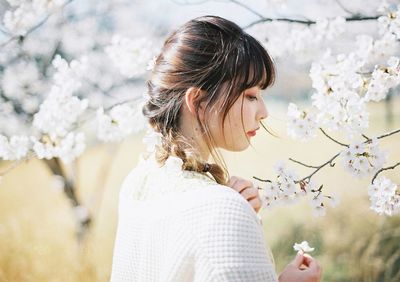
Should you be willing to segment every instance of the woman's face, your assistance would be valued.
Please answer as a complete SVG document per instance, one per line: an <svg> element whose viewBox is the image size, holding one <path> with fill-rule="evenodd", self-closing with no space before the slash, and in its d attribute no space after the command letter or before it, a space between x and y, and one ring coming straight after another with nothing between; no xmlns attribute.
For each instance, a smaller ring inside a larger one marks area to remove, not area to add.
<svg viewBox="0 0 400 282"><path fill-rule="evenodd" d="M230 151L242 151L249 147L249 140L255 136L256 132L260 127L260 121L268 116L268 113L263 99L260 93L260 88L257 85L244 91L235 102L228 112L222 128L220 127L221 123L222 113L219 111L218 102L209 120L209 124L210 130L217 147ZM243 117L243 125L242 122L242 115ZM225 136L224 140L223 132Z"/></svg>

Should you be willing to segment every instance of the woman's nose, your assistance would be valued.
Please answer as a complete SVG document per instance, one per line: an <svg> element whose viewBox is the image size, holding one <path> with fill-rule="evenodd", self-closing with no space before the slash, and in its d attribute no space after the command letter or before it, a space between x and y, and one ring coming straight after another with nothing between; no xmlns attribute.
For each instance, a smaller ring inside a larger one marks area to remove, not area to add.
<svg viewBox="0 0 400 282"><path fill-rule="evenodd" d="M268 117L268 111L266 107L265 103L263 99L261 99L260 104L260 108L258 112L258 116L257 120L259 121Z"/></svg>

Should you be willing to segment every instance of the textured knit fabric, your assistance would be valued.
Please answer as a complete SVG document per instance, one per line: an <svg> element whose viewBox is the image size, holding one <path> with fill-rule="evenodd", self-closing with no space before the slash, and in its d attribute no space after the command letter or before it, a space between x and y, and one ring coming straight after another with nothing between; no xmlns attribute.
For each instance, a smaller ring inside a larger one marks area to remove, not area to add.
<svg viewBox="0 0 400 282"><path fill-rule="evenodd" d="M237 281L255 282L260 281L277 281L273 259L264 239L261 223L256 213L249 203L236 191L229 187L218 184L205 174L180 170L182 161L175 157L169 157L165 165L160 168L153 156L141 161L125 179L120 190L117 233L114 248L111 282L132 281L188 282Z"/></svg>

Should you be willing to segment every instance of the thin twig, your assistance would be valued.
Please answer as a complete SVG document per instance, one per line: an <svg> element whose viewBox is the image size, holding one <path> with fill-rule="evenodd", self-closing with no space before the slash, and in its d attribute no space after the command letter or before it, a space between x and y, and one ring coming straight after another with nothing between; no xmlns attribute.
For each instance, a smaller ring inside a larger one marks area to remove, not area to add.
<svg viewBox="0 0 400 282"><path fill-rule="evenodd" d="M310 168L318 168L318 166L314 166L308 165L294 159L290 158L289 159L289 160L304 166Z"/></svg>
<svg viewBox="0 0 400 282"><path fill-rule="evenodd" d="M389 136L400 132L400 128L398 129L393 131L382 135L377 137L377 139L381 139Z"/></svg>
<svg viewBox="0 0 400 282"><path fill-rule="evenodd" d="M273 182L271 180L267 180L261 179L255 176L253 176L253 178L262 182Z"/></svg>
<svg viewBox="0 0 400 282"><path fill-rule="evenodd" d="M243 29L247 29L257 24L265 22L279 21L282 22L294 23L303 24L309 26L317 23L315 22L317 21L309 20L304 20L285 18L262 18L260 19L255 21L243 27ZM361 21L376 20L383 15L369 16L353 15L355 16L349 17L345 17L345 21L351 22L349 21Z"/></svg>
<svg viewBox="0 0 400 282"><path fill-rule="evenodd" d="M369 141L373 140L364 134L361 135L367 140L365 141L371 142Z"/></svg>
<svg viewBox="0 0 400 282"><path fill-rule="evenodd" d="M400 162L396 163L395 165L388 167L382 168L376 172L376 173L372 179L371 184L375 183L374 182L374 181L379 174L384 171L387 170L393 169L400 165Z"/></svg>
<svg viewBox="0 0 400 282"><path fill-rule="evenodd" d="M265 17L253 9L246 5L236 0L230 0L230 2L231 2L239 6L240 6L249 11L260 18L261 19L265 19Z"/></svg>
<svg viewBox="0 0 400 282"><path fill-rule="evenodd" d="M314 172L307 176L299 180L295 181L295 183L299 183L306 180L310 180L313 175L315 174L322 168L329 164L332 168L334 166L333 161L335 159L341 154L339 153L333 156L333 157L323 164L317 168Z"/></svg>
<svg viewBox="0 0 400 282"><path fill-rule="evenodd" d="M340 145L345 147L349 147L349 145L342 143L336 140L330 136L321 128L319 128L324 135L331 140L336 143Z"/></svg>

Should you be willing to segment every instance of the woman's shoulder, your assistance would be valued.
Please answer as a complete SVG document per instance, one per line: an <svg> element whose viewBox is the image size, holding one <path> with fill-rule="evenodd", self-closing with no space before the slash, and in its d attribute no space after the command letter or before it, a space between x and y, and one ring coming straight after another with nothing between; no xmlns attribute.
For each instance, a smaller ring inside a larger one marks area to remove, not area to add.
<svg viewBox="0 0 400 282"><path fill-rule="evenodd" d="M199 189L194 189L186 193L185 198L187 209L192 214L197 214L201 216L205 215L213 217L214 216L223 217L227 220L240 220L244 217L246 217L253 221L254 220L258 225L260 222L259 218L250 204L235 190L227 186L215 183L209 183Z"/></svg>
<svg viewBox="0 0 400 282"><path fill-rule="evenodd" d="M164 200L167 198L170 200L186 202L192 208L200 206L215 206L218 208L223 208L227 205L235 205L249 213L255 213L248 202L236 191L227 186L219 184L207 173L202 173L194 171L181 170L181 159L170 157L164 166L160 167L153 160L147 159L140 159L138 164L125 178L122 184L120 195L125 201L130 199L139 201L148 200Z"/></svg>

